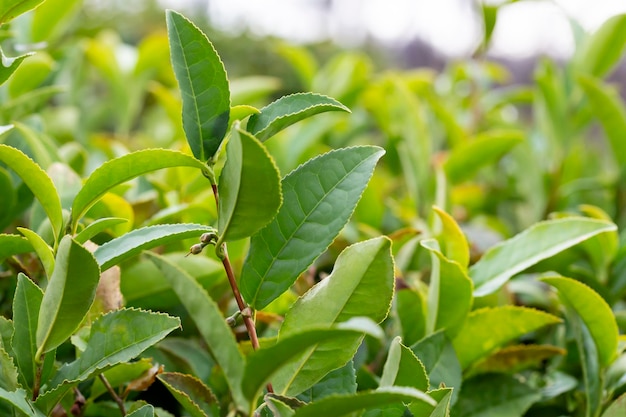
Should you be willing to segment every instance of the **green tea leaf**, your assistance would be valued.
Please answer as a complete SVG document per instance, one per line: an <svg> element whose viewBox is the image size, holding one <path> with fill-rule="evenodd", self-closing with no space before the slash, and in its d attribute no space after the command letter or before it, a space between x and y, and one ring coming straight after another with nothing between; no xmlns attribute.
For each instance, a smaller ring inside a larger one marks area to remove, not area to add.
<svg viewBox="0 0 626 417"><path fill-rule="evenodd" d="M524 344L506 347L500 350L483 360L477 363L470 369L471 375L482 373L505 373L514 374L530 367L537 367L541 366L543 362L557 355L565 355L567 351L559 347L548 345L530 345Z"/></svg>
<svg viewBox="0 0 626 417"><path fill-rule="evenodd" d="M124 309L113 311L101 316L93 322L85 350L78 359L62 366L50 381L48 390L51 391L60 385L84 380L120 363L127 362L136 357L149 347L155 344L176 328L180 327L180 320L167 314L150 312L134 309Z"/></svg>
<svg viewBox="0 0 626 417"><path fill-rule="evenodd" d="M464 270L469 266L470 250L467 239L459 226L452 216L434 205L433 210L437 215L442 226L437 238L441 247L442 254L451 261L456 261Z"/></svg>
<svg viewBox="0 0 626 417"><path fill-rule="evenodd" d="M389 348L388 356L383 369L379 385L380 387L399 386L412 387L425 392L429 390L429 382L425 367L410 349L402 344L400 337L395 337Z"/></svg>
<svg viewBox="0 0 626 417"><path fill-rule="evenodd" d="M427 303L424 296L419 292L410 288L405 288L396 292L395 306L398 319L400 323L402 339L408 346L420 340L426 335L426 329Z"/></svg>
<svg viewBox="0 0 626 417"><path fill-rule="evenodd" d="M603 83L601 80L586 76L579 76L578 82L585 92L589 100L589 107L591 111L599 120L604 130L612 150L612 154L616 161L621 166L626 163L626 145L622 133L626 127L626 108L618 91L613 87Z"/></svg>
<svg viewBox="0 0 626 417"><path fill-rule="evenodd" d="M69 18L77 11L81 4L80 0L46 0L42 5L35 10L32 21L31 30L32 41L35 42L49 41L51 37L60 33L64 28L64 23L67 23Z"/></svg>
<svg viewBox="0 0 626 417"><path fill-rule="evenodd" d="M270 222L275 216L282 202L280 174L273 160L265 148L256 138L235 126L232 132L226 149L227 159L220 176L218 189L220 198L218 213L218 221L219 245L223 242L240 239L251 236Z"/></svg>
<svg viewBox="0 0 626 417"><path fill-rule="evenodd" d="M190 167L202 170L206 167L199 161L189 156L177 151L162 149L148 149L128 154L108 161L96 169L87 179L80 192L76 195L72 207L72 228L75 232L78 222L87 211L107 192L116 186L146 173L169 167Z"/></svg>
<svg viewBox="0 0 626 417"><path fill-rule="evenodd" d="M626 414L626 394L623 394L614 401L611 404L604 412L601 417L620 417Z"/></svg>
<svg viewBox="0 0 626 417"><path fill-rule="evenodd" d="M323 252L346 224L370 179L377 161L385 152L377 147L365 146L342 149L330 152L309 161L292 172L282 180L283 196L283 204L272 222L252 237L249 253L244 263L240 285L242 294L252 307L258 310L262 309L290 287L301 273Z"/></svg>
<svg viewBox="0 0 626 417"><path fill-rule="evenodd" d="M613 223L592 219L571 217L567 218L541 222L536 224L519 234L490 249L470 268L469 273L475 285L474 296L480 296L487 295L497 290L514 275L539 262L600 233L617 230Z"/></svg>
<svg viewBox="0 0 626 417"><path fill-rule="evenodd" d="M230 94L226 72L218 54L204 33L185 17L169 9L166 14L172 65L180 87L183 104L183 127L194 157L203 162L213 157L217 151L225 135L229 120L230 104Z"/></svg>
<svg viewBox="0 0 626 417"><path fill-rule="evenodd" d="M18 281L15 294L13 300L13 320L19 324L15 329L12 340L16 362L20 375L20 380L25 387L32 387L34 382L37 368L36 361L37 342L36 337L38 317L43 296L43 291L26 276L20 273L18 276Z"/></svg>
<svg viewBox="0 0 626 417"><path fill-rule="evenodd" d="M33 55L33 53L29 53L15 57L10 58L5 56L1 49L0 52L0 58L1 62L0 71L0 85L7 81L11 75L15 72L25 58L29 56Z"/></svg>
<svg viewBox="0 0 626 417"><path fill-rule="evenodd" d="M0 5L0 25L4 24L8 22L18 16L30 10L35 8L45 0L4 0Z"/></svg>
<svg viewBox="0 0 626 417"><path fill-rule="evenodd" d="M148 404L147 404L126 415L126 417L154 417L155 415L154 407L152 405Z"/></svg>
<svg viewBox="0 0 626 417"><path fill-rule="evenodd" d="M469 314L466 322L453 340L453 345L456 351L460 364L464 369L478 360L485 357L508 342L542 327L561 322L559 318L541 311L523 307L513 306L502 306L493 308L485 308L473 311Z"/></svg>
<svg viewBox="0 0 626 417"><path fill-rule="evenodd" d="M241 385L244 369L244 358L237 344L233 335L217 305L193 277L161 256L149 253L149 257L159 268L178 296L185 309L189 312L201 335L207 344L208 349L215 362L220 366L237 404L244 409L248 409L248 403L241 392Z"/></svg>
<svg viewBox="0 0 626 417"><path fill-rule="evenodd" d="M193 224L166 224L164 225L150 226L134 230L110 241L97 248L94 253L95 258L103 271L119 263L136 255L142 251L148 249L161 245L189 238L200 238L201 234L208 232L215 232L214 228L206 226Z"/></svg>
<svg viewBox="0 0 626 417"><path fill-rule="evenodd" d="M288 404L284 397L279 396L271 394L265 394L264 401L268 408L271 412L274 417L293 417L294 411Z"/></svg>
<svg viewBox="0 0 626 417"><path fill-rule="evenodd" d="M409 404L407 408L411 412L413 416L444 417L450 417L450 409L453 391L456 389L450 388L440 388L438 389L429 391L428 395L432 397L438 404L434 407L429 404L422 402L416 402Z"/></svg>
<svg viewBox="0 0 626 417"><path fill-rule="evenodd" d="M454 388L451 400L453 405L457 400L459 390L462 390L462 369L452 344L446 335L443 331L438 331L414 344L410 348L415 354L424 366L428 374L431 391L442 385Z"/></svg>
<svg viewBox="0 0 626 417"><path fill-rule="evenodd" d="M27 156L19 150L0 143L0 162L4 163L16 173L21 178L41 204L51 223L55 237L60 235L63 223L62 207L59 196L53 182L47 174L33 161Z"/></svg>
<svg viewBox="0 0 626 417"><path fill-rule="evenodd" d="M472 291L473 287L472 282L459 264L446 258L437 248L437 242L433 239L422 241L422 246L431 253L431 276L428 295L428 311L426 333L430 334L439 329L445 329L449 337L453 337L463 324L471 308L473 301Z"/></svg>
<svg viewBox="0 0 626 417"><path fill-rule="evenodd" d="M371 408L379 408L388 405L399 403L424 402L433 406L437 404L431 397L421 391L412 388L404 387L387 387L372 391L362 391L353 395L339 395L328 397L316 402L308 404L296 410L294 417L317 417L321 416L330 417L339 417L348 415L351 413Z"/></svg>
<svg viewBox="0 0 626 417"><path fill-rule="evenodd" d="M586 39L581 48L576 54L573 63L575 69L583 73L587 73L597 77L602 77L610 72L619 62L626 47L626 14L619 14L605 21L597 31Z"/></svg>
<svg viewBox="0 0 626 417"><path fill-rule="evenodd" d="M100 270L93 255L67 235L61 241L57 253L54 270L47 287L40 308L36 335L37 345L37 357L55 348L68 339L81 322L93 302L100 275Z"/></svg>
<svg viewBox="0 0 626 417"><path fill-rule="evenodd" d="M350 112L350 110L342 104L332 98L320 94L312 93L298 93L282 97L265 107L261 109L259 114L253 114L250 118L247 125L247 129L261 141L265 141L280 131L293 124L319 113L331 111L339 111Z"/></svg>
<svg viewBox="0 0 626 417"><path fill-rule="evenodd" d="M543 281L559 290L560 297L569 305L571 305L587 327L596 345L601 366L607 366L617 357L619 332L615 317L610 307L602 297L585 284L569 278L561 277L553 277L549 278L542 278Z"/></svg>
<svg viewBox="0 0 626 417"><path fill-rule="evenodd" d="M53 249L35 232L27 228L17 227L18 231L24 235L28 240L35 251L41 262L48 277L52 276L55 264L54 253Z"/></svg>
<svg viewBox="0 0 626 417"><path fill-rule="evenodd" d="M102 232L113 226L127 222L128 220L124 218L112 217L102 218L94 221L87 226L79 233L74 237L77 242L82 244L89 240L93 237Z"/></svg>
<svg viewBox="0 0 626 417"><path fill-rule="evenodd" d="M358 317L367 317L377 323L382 322L389 312L394 288L394 268L391 253L391 241L384 236L352 245L345 249L338 257L332 274L313 287L294 304L287 313L279 334L279 340L311 327L328 327ZM354 354L360 342L360 336L340 342L321 343L310 349L279 371L272 381L277 393L288 395L295 395L310 387L332 370L344 365Z"/></svg>
<svg viewBox="0 0 626 417"><path fill-rule="evenodd" d="M468 380L461 391L459 400L453 409L451 415L462 417L482 417L487 416L510 417L522 417L530 406L541 399L541 392L533 388L514 377L508 375L488 374L490 375L479 376Z"/></svg>
<svg viewBox="0 0 626 417"><path fill-rule="evenodd" d="M356 372L354 366L354 362L352 359L344 366L329 373L317 383L297 396L298 399L308 403L336 394L353 394L357 392Z"/></svg>
<svg viewBox="0 0 626 417"><path fill-rule="evenodd" d="M46 417L44 414L32 406L28 400L28 393L24 390L20 388L14 391L8 391L0 387L0 402L5 402L10 404L15 409L13 410L18 410L28 417Z"/></svg>
<svg viewBox="0 0 626 417"><path fill-rule="evenodd" d="M218 401L209 388L200 380L192 376L179 373L167 372L157 375L157 377L190 415L192 417L219 417L219 405Z"/></svg>
<svg viewBox="0 0 626 417"><path fill-rule="evenodd" d="M0 345L0 389L5 389L8 391L15 391L20 385L18 381L18 370L14 364L13 359L5 349Z"/></svg>
<svg viewBox="0 0 626 417"><path fill-rule="evenodd" d="M253 114L258 114L259 110L253 106L247 105L239 105L231 107L230 112L229 124L228 125L229 130L235 123L235 122L243 120L247 117Z"/></svg>
<svg viewBox="0 0 626 417"><path fill-rule="evenodd" d="M243 392L247 399L253 404L255 399L260 393L266 383L284 366L294 359L302 355L302 353L317 345L334 340L351 340L356 337L361 339L363 332L357 327L347 326L343 328L308 329L281 339L275 345L257 350L248 357L242 385Z"/></svg>
<svg viewBox="0 0 626 417"><path fill-rule="evenodd" d="M454 148L448 157L444 165L444 169L449 180L453 184L459 183L465 180L472 178L480 168L494 163L515 146L524 140L524 136L522 132L518 131L490 131L480 134L476 137Z"/></svg>
<svg viewBox="0 0 626 417"><path fill-rule="evenodd" d="M8 234L0 234L0 261L8 257L19 254L33 252L34 250L31 244L27 239L23 237L18 235Z"/></svg>

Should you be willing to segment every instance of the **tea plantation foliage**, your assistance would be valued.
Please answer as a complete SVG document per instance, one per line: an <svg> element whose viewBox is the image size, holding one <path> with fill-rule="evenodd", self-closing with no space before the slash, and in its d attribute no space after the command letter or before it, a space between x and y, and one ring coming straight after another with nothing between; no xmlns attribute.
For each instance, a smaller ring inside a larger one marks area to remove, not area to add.
<svg viewBox="0 0 626 417"><path fill-rule="evenodd" d="M449 64L445 70L378 71L366 55L344 51L321 63L308 49L278 43L275 50L301 87L283 96L280 81L269 74L230 78L212 42L190 19L175 11L167 11L160 25L136 44L125 43L110 30L84 30L68 23L79 14L81 2L62 0L13 0L0 3L3 42L0 107L0 416L212 416L520 417L525 416L617 417L626 415L625 311L626 265L626 105L616 88L606 81L626 47L626 15L612 17L593 34L578 33L575 57L561 65L547 58L538 62L531 85L507 85L507 69L484 58L499 7L482 5L486 36L474 59Z"/></svg>

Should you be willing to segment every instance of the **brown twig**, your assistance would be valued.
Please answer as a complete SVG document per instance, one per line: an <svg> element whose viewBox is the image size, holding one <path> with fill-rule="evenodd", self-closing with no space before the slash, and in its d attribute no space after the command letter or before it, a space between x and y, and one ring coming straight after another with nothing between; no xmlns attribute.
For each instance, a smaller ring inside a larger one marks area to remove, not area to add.
<svg viewBox="0 0 626 417"><path fill-rule="evenodd" d="M119 397L119 396L115 391L106 378L103 374L99 374L99 377L109 393L117 404L122 414L122 416L126 416L126 411L123 399Z"/></svg>

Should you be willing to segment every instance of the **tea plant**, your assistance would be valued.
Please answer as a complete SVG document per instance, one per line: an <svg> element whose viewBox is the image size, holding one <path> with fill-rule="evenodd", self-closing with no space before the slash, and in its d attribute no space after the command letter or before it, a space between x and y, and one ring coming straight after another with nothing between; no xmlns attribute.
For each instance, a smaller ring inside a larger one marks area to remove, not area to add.
<svg viewBox="0 0 626 417"><path fill-rule="evenodd" d="M483 58L501 6L481 6L486 36L473 61L454 65L441 75L425 71L386 73L374 79L367 57L342 53L320 69L306 50L281 45L277 51L293 64L306 90L328 94L297 92L260 106L246 104L245 96L265 99L270 81L255 79L243 93L237 80L230 80L215 48L200 29L178 12L166 11L167 34L148 37L137 46L135 66L122 65L117 40L106 34L83 40L79 55L63 43L64 19L76 12L76 3L47 0L25 21L16 21L32 42L50 40L49 51L7 59L0 76L3 86L0 186L5 203L0 209L0 225L12 233L0 235L5 316L0 319L0 411L5 415L164 416L266 416L483 416L565 415L610 417L624 414L624 356L619 331L623 293L623 244L615 223L621 226L619 133L625 119L622 100L597 78L610 72L621 54L619 33L626 33L623 16L615 17L582 43L574 60L561 70L548 60L540 63L534 88L502 89L493 84L504 77L505 70ZM593 163L585 166L576 150L587 145L591 116L596 114L607 134L609 146L592 151ZM3 24L40 2L21 2L1 13ZM533 123L514 121L506 113L533 104ZM87 102L94 108L76 121L70 116ZM591 193L579 180L604 186L602 194ZM61 80L69 80L71 94L58 97ZM149 396L160 385L172 395ZM109 100L95 99L104 89Z"/></svg>

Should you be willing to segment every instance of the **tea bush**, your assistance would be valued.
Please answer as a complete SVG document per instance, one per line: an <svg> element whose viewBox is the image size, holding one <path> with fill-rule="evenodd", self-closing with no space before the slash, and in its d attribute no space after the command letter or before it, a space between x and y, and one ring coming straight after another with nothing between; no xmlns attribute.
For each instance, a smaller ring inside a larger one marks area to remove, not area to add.
<svg viewBox="0 0 626 417"><path fill-rule="evenodd" d="M67 21L79 11L80 2L29 0L0 5L5 37L1 80L0 206L0 286L0 413L15 416L348 416L620 416L626 414L626 365L623 347L625 272L623 160L626 108L616 89L603 80L619 62L626 42L626 15L615 16L581 41L573 58L562 66L546 58L538 64L532 86L505 86L508 70L484 57L500 6L482 6L485 38L472 60L450 64L442 73L426 70L377 72L367 56L345 52L322 64L306 49L282 44L275 51L291 67L304 90L273 99L279 87L275 78L252 76L230 80L220 56L202 30L180 13L167 10L164 27L132 46L105 30L92 34L71 31ZM47 43L33 54L17 55L18 45Z"/></svg>

